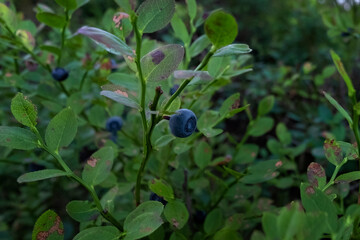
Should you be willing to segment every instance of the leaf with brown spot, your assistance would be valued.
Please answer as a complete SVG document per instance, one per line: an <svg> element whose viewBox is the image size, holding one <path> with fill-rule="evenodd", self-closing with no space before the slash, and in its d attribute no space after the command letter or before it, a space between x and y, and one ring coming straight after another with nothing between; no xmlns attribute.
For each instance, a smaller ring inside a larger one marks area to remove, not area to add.
<svg viewBox="0 0 360 240"><path fill-rule="evenodd" d="M30 150L38 147L38 140L35 134L29 130L17 127L0 126L0 146L16 149L23 150Z"/></svg>
<svg viewBox="0 0 360 240"><path fill-rule="evenodd" d="M328 161L336 166L337 166L343 161L344 157L342 153L342 151L338 143L333 139L326 139L323 146L325 154L326 157Z"/></svg>
<svg viewBox="0 0 360 240"><path fill-rule="evenodd" d="M183 46L176 44L170 44L158 48L147 54L141 58L141 64L143 72L143 75L146 81L152 82L156 82L167 79L178 67L184 56L184 50Z"/></svg>
<svg viewBox="0 0 360 240"><path fill-rule="evenodd" d="M141 204L126 217L124 224L124 229L127 233L124 240L128 240L139 239L149 235L162 225L163 221L161 217L164 207L162 203L155 201L148 201Z"/></svg>
<svg viewBox="0 0 360 240"><path fill-rule="evenodd" d="M165 217L170 224L177 229L180 229L184 227L187 222L189 218L189 214L185 204L179 201L170 201L165 207L164 213Z"/></svg>
<svg viewBox="0 0 360 240"><path fill-rule="evenodd" d="M48 210L39 217L36 222L33 231L32 236L32 240L63 240L64 238L64 229L63 224L60 218L54 211L50 210Z"/></svg>
<svg viewBox="0 0 360 240"><path fill-rule="evenodd" d="M109 176L111 168L113 164L114 157L115 157L114 153L114 149L111 147L104 147L99 150L93 154L91 156L84 168L82 175L83 180L93 186L100 184L102 182Z"/></svg>
<svg viewBox="0 0 360 240"><path fill-rule="evenodd" d="M37 111L35 105L32 104L31 101L26 98L22 93L19 93L12 99L11 104L11 111L17 121L26 126L31 127L35 127L37 123Z"/></svg>
<svg viewBox="0 0 360 240"><path fill-rule="evenodd" d="M151 179L148 184L151 191L158 195L158 196L162 197L167 201L173 200L174 198L174 193L172 188L170 184L169 184L165 181L161 179Z"/></svg>
<svg viewBox="0 0 360 240"><path fill-rule="evenodd" d="M320 189L321 189L325 186L326 182L326 178L325 171L321 165L317 163L314 162L310 163L310 164L307 169L307 174L308 180L311 185Z"/></svg>

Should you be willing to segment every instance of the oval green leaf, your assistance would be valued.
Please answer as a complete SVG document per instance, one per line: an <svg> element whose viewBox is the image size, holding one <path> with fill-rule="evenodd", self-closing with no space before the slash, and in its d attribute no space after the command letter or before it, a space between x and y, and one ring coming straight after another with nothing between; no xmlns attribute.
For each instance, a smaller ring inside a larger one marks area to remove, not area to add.
<svg viewBox="0 0 360 240"><path fill-rule="evenodd" d="M148 201L141 204L133 211L126 217L124 224L124 229L126 233L124 240L130 240L139 239L151 234L153 232L163 224L163 221L161 217L164 207L162 203L155 201Z"/></svg>
<svg viewBox="0 0 360 240"><path fill-rule="evenodd" d="M167 79L177 68L184 56L184 47L180 45L176 44L170 44L158 48L154 50L142 57L141 62L142 69L143 71L143 75L146 80L150 82L155 82Z"/></svg>
<svg viewBox="0 0 360 240"><path fill-rule="evenodd" d="M179 201L170 201L165 207L164 213L165 217L170 224L177 229L180 229L184 227L187 222L189 218L189 214L185 204Z"/></svg>
<svg viewBox="0 0 360 240"><path fill-rule="evenodd" d="M49 240L63 240L64 238L64 229L63 224L60 217L53 211L52 210L48 210L39 217L36 222L33 231L32 236L32 240L44 239Z"/></svg>
<svg viewBox="0 0 360 240"><path fill-rule="evenodd" d="M76 135L77 129L77 121L76 116L73 110L69 108L65 108L60 112L51 120L46 129L45 136L45 140L47 145L49 149L55 151L59 150L59 148L68 146L73 140Z"/></svg>
<svg viewBox="0 0 360 240"><path fill-rule="evenodd" d="M30 150L35 148L38 147L38 140L35 134L29 130L17 127L14 127L0 126L0 146L8 147L10 148L22 150Z"/></svg>
<svg viewBox="0 0 360 240"><path fill-rule="evenodd" d="M108 176L112 167L114 158L114 151L112 147L104 147L99 150L93 154L91 156L87 161L87 164L86 164L82 173L82 177L84 181L94 186L99 184L105 180Z"/></svg>
<svg viewBox="0 0 360 240"><path fill-rule="evenodd" d="M33 172L31 172L21 175L17 180L18 183L31 182L47 179L62 176L67 176L70 174L66 172L61 170L55 169L44 169L46 170L41 170Z"/></svg>
<svg viewBox="0 0 360 240"><path fill-rule="evenodd" d="M141 4L137 11L138 16L137 23L138 28L140 32L147 33L151 33L159 30L165 27L169 23L172 18L175 11L175 0L147 0Z"/></svg>
<svg viewBox="0 0 360 240"><path fill-rule="evenodd" d="M214 54L213 56L216 57L226 56L244 54L249 53L253 50L251 49L250 49L248 45L244 44L233 44L226 46L217 50Z"/></svg>
<svg viewBox="0 0 360 240"><path fill-rule="evenodd" d="M205 33L216 48L220 48L232 43L235 39L238 33L238 27L237 23L235 19L232 15L228 14L221 10L213 12L206 20L204 25Z"/></svg>
<svg viewBox="0 0 360 240"><path fill-rule="evenodd" d="M83 222L92 221L96 219L99 215L99 213L97 210L96 206L90 202L86 201L75 200L70 202L66 205L66 210L69 215L75 220L79 222Z"/></svg>
<svg viewBox="0 0 360 240"><path fill-rule="evenodd" d="M36 15L36 17L40 23L41 22L47 25L48 26L56 28L62 28L65 26L66 22L65 18L64 16L60 16L53 13L47 12L41 12Z"/></svg>
<svg viewBox="0 0 360 240"><path fill-rule="evenodd" d="M29 127L33 127L36 126L37 122L37 111L35 107L22 93L19 93L12 99L11 104L11 111L17 121L24 125Z"/></svg>
<svg viewBox="0 0 360 240"><path fill-rule="evenodd" d="M77 30L77 33L80 34L84 35L88 37L98 45L107 51L116 55L122 55L127 58L128 57L133 57L134 55L133 51L126 43L116 36L110 33L100 29L92 27L84 26Z"/></svg>
<svg viewBox="0 0 360 240"><path fill-rule="evenodd" d="M107 240L114 240L119 239L120 235L120 234L119 230L115 227L111 226L103 226L99 227L94 227L86 229L82 231L73 238L73 240L92 240L96 239Z"/></svg>

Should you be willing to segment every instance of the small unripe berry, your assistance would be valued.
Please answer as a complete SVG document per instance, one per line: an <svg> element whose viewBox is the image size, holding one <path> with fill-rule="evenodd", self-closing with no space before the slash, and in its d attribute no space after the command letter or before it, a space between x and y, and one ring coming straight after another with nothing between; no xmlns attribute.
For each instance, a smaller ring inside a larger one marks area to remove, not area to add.
<svg viewBox="0 0 360 240"><path fill-rule="evenodd" d="M118 116L113 116L115 117L111 117L107 120L106 125L106 130L110 132L116 132L121 130L123 123L122 118Z"/></svg>
<svg viewBox="0 0 360 240"><path fill-rule="evenodd" d="M55 68L52 72L52 77L56 80L60 82L61 81L63 81L67 79L69 74L64 68L60 68L59 67Z"/></svg>
<svg viewBox="0 0 360 240"><path fill-rule="evenodd" d="M189 136L195 131L197 123L197 119L195 114L190 110L186 109L181 109L175 112L175 114L170 116L169 124L170 128L171 131L173 135L180 138L184 138Z"/></svg>

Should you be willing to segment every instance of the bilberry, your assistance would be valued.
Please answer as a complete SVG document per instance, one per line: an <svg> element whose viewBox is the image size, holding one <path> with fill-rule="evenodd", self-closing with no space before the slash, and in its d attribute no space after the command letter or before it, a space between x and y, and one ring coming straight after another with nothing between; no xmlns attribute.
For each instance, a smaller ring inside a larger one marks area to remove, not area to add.
<svg viewBox="0 0 360 240"><path fill-rule="evenodd" d="M171 131L173 135L180 138L184 138L189 136L194 132L196 128L197 120L196 116L191 110L187 109L181 109L175 112L175 114L170 116L169 124L170 128Z"/></svg>
<svg viewBox="0 0 360 240"><path fill-rule="evenodd" d="M69 74L64 68L56 67L58 68L55 68L52 72L52 76L55 80L59 81L63 81L67 79Z"/></svg>

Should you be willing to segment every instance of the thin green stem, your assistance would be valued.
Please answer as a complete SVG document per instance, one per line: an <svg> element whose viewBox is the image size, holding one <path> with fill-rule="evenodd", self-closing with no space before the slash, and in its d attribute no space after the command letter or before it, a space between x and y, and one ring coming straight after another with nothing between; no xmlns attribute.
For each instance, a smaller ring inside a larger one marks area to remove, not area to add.
<svg viewBox="0 0 360 240"><path fill-rule="evenodd" d="M164 112L169 108L172 103L176 98L176 97L180 95L181 93L185 88L191 81L193 78L193 77L185 80L184 80L177 90L171 97L167 102L163 109L161 110ZM213 47L207 54L200 64L199 65L194 71L198 71L203 69L207 64L212 56L215 52L216 50L217 49Z"/></svg>
<svg viewBox="0 0 360 240"><path fill-rule="evenodd" d="M59 154L58 151L53 151L48 148L36 127L32 127L31 129L35 134L37 137L39 142L39 146L51 155L52 155L55 160L60 164L64 171L65 171L70 175L68 176L72 178L88 190L92 197L97 208L101 215L121 231L122 231L122 227L120 223L107 211L104 210L94 188L88 184L76 175L75 174L68 166Z"/></svg>
<svg viewBox="0 0 360 240"><path fill-rule="evenodd" d="M141 59L142 35L142 34L137 27L137 17L133 15L132 19L132 23L135 35L136 41L136 56L135 60L137 68L138 74L139 79L141 84L141 100L140 104L141 106L140 113L142 121L143 129L143 157L140 168L137 174L137 179L135 189L135 198L136 206L140 205L140 195L141 183L143 174L145 167L150 155L151 149L151 144L150 137L148 134L148 124L146 118L145 108L146 108L145 104L146 90L146 81L143 76L140 59Z"/></svg>
<svg viewBox="0 0 360 240"><path fill-rule="evenodd" d="M336 166L334 171L329 182L321 189L323 192L335 183L335 181L334 181L339 171L343 165L347 162L347 158L344 158L344 159L340 164Z"/></svg>
<svg viewBox="0 0 360 240"><path fill-rule="evenodd" d="M65 35L68 23L69 23L69 11L67 8L65 11L65 23L62 29L61 34L61 42L60 53L58 57L57 65L60 66L61 62L62 56L63 51L65 42Z"/></svg>

